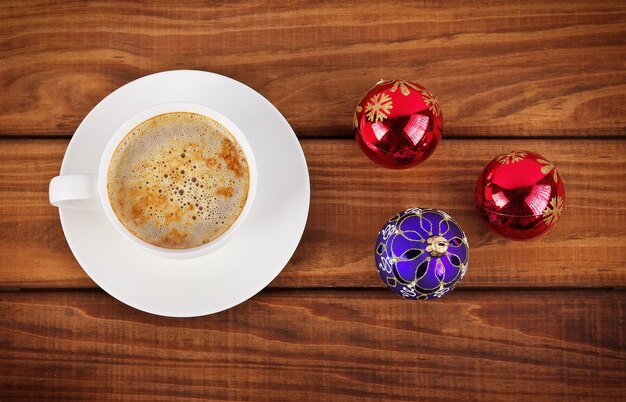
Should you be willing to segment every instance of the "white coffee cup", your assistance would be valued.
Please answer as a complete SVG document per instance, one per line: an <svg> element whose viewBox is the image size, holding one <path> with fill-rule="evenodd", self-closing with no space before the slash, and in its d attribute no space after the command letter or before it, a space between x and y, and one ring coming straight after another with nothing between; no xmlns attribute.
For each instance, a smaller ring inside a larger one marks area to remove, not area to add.
<svg viewBox="0 0 626 402"><path fill-rule="evenodd" d="M255 197L257 184L257 172L255 160L251 147L244 134L233 122L223 115L207 107L191 103L167 103L154 106L137 113L118 128L106 146L100 160L98 172L94 174L76 174L56 176L50 181L49 194L50 203L54 206L62 208L87 209L102 209L113 226L128 240L149 251L164 257L173 258L194 258L209 254L221 247L231 239L250 211ZM250 174L249 189L246 201L240 214L231 226L222 234L210 242L197 247L185 249L169 249L153 245L142 240L130 232L119 220L112 209L107 189L107 176L110 162L114 152L119 144L128 133L139 124L153 117L163 114L173 112L186 112L199 114L214 120L223 126L230 132L240 145L246 157Z"/></svg>

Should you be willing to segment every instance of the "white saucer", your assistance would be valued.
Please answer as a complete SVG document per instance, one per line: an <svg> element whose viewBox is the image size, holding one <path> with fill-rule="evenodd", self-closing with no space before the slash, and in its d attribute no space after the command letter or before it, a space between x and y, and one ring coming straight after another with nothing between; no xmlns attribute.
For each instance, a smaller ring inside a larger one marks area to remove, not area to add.
<svg viewBox="0 0 626 402"><path fill-rule="evenodd" d="M280 273L295 251L303 232L307 218L310 198L309 177L305 158L297 138L286 120L270 102L248 86L226 77L208 72L181 70L164 72L143 77L120 88L101 101L83 120L70 142L62 164L61 174L95 174L105 145L118 127L137 112L157 104L172 102L188 102L204 105L225 115L244 132L255 154L258 170L258 185L256 198L250 213L231 241L211 255L191 260L174 260L157 256L124 239L113 227L102 210L60 209L61 223L70 248L85 271L101 288L120 301L145 312L167 316L186 317L210 314L230 308L250 298L266 286Z"/></svg>

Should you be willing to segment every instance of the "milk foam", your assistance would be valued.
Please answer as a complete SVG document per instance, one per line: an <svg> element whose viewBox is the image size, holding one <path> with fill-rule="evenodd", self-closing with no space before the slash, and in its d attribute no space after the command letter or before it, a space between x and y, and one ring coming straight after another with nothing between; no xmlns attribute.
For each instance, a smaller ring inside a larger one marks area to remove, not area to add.
<svg viewBox="0 0 626 402"><path fill-rule="evenodd" d="M240 145L226 128L208 117L193 113L177 112L156 116L142 123L129 132L116 149L110 163L107 180L109 198L115 214L129 231L144 241L161 247L179 249L196 247L214 240L232 226L244 207L248 194L250 177L247 161Z"/></svg>

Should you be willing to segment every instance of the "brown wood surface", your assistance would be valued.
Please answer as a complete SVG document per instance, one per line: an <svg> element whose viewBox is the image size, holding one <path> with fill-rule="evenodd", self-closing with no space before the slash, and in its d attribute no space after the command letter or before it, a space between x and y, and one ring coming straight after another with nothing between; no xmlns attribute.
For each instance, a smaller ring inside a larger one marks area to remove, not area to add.
<svg viewBox="0 0 626 402"><path fill-rule="evenodd" d="M436 303L409 303L385 291L346 291L280 291L265 291L244 304L213 316L190 319L164 318L141 313L118 302L100 291L66 292L21 292L0 294L0 389L4 389L2 401L20 398L31 400L95 400L115 398L122 400L189 400L193 398L244 400L499 400L609 400L622 401L626 376L626 300L620 291L480 291L456 291Z"/></svg>
<svg viewBox="0 0 626 402"><path fill-rule="evenodd" d="M365 0L333 2L245 2L153 1L149 2L48 0L35 2L7 1L0 2L0 134L25 135L71 134L88 111L107 94L127 82L147 74L170 69L201 69L228 75L257 89L279 108L301 136L337 134L350 136L352 111L360 97L380 78L402 78L420 81L437 96L443 108L446 134L456 136L626 136L626 4L622 1L527 1L383 2Z"/></svg>
<svg viewBox="0 0 626 402"><path fill-rule="evenodd" d="M414 206L437 207L446 211L458 220L468 235L470 246L470 268L462 286L475 287L556 287L601 287L626 286L626 212L623 205L626 192L626 141L568 140L459 140L444 141L432 158L417 168L405 171L393 171L377 167L362 155L353 140L304 140L302 144L309 164L312 194L309 220L299 248L288 266L272 285L280 287L377 287L382 285L372 263L373 243L376 233L388 218L398 211ZM49 179L58 173L67 140L0 140L0 245L0 287L90 287L95 285L76 263L63 236L57 210L49 205L47 192ZM480 221L473 205L473 190L476 178L484 165L494 156L512 149L530 149L538 152L556 164L564 178L567 190L564 216L551 233L538 241L508 242L491 235Z"/></svg>
<svg viewBox="0 0 626 402"><path fill-rule="evenodd" d="M283 2L123 1L0 1L0 402L15 400L312 400L456 400L622 401L626 392L626 3L619 1L462 0L453 2L295 1ZM57 211L48 204L48 181L58 173L69 137L89 110L111 91L140 76L169 69L200 69L225 74L255 88L277 106L300 136L311 174L311 209L302 241L292 260L267 290L235 308L210 316L188 319L158 317L132 309L99 290L76 263L63 236ZM437 207L451 213L467 232L470 245L470 268L460 287L437 302L406 302L384 290L372 263L373 238L390 215L409 206ZM534 242L508 242L493 236L483 227L473 207L473 184L483 165L495 155L515 149L535 150L556 164L565 179L567 191L564 215L553 231ZM390 171L375 166L361 154L351 137L351 116L358 99L380 78L419 80L439 98L445 118L444 140L428 162L407 171Z"/></svg>

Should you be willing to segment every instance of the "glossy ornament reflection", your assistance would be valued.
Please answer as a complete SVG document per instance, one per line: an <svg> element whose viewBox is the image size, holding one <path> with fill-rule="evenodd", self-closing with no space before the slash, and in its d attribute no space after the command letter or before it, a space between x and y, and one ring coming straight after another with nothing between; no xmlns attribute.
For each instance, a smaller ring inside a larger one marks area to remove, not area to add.
<svg viewBox="0 0 626 402"><path fill-rule="evenodd" d="M403 80L382 80L375 85L364 97L357 106L354 114L353 125L357 142L366 156L376 163L387 168L402 169L417 165L427 159L434 151L441 140L443 127L443 118L440 106L432 94L425 88L417 83Z"/></svg>
<svg viewBox="0 0 626 402"><path fill-rule="evenodd" d="M483 170L477 181L475 191L475 200L476 206L485 224L494 232L503 237L514 240L525 240L535 238L544 234L554 226L559 220L563 210L565 197L565 186L562 178L553 164L540 155L529 151L514 151L494 158Z"/></svg>
<svg viewBox="0 0 626 402"><path fill-rule="evenodd" d="M379 275L386 286L395 293L405 298L416 300L425 300L441 297L453 289L464 276L468 265L468 244L466 236L456 221L443 211L433 209L411 208L397 214L387 221L379 233L375 245L375 262Z"/></svg>

